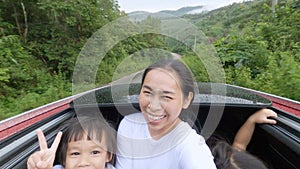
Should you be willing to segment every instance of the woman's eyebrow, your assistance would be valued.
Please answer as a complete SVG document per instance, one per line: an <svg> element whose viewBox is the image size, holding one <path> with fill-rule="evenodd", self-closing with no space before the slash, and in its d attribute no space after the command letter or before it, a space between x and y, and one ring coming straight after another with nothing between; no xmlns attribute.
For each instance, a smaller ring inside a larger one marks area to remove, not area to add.
<svg viewBox="0 0 300 169"><path fill-rule="evenodd" d="M174 95L175 93L176 92L168 91L159 91L164 94L169 94ZM143 88L145 88L152 91L153 89L151 87L147 85L143 85Z"/></svg>
<svg viewBox="0 0 300 169"><path fill-rule="evenodd" d="M145 88L149 90L153 90L152 89L151 87L147 85L143 85L143 88Z"/></svg>
<svg viewBox="0 0 300 169"><path fill-rule="evenodd" d="M169 91L164 91L161 93L166 94L174 95L176 93Z"/></svg>

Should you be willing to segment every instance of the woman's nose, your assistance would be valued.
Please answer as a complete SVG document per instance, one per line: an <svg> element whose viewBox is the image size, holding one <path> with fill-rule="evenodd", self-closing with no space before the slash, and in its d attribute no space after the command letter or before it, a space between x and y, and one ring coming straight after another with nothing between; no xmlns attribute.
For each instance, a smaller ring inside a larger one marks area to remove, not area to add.
<svg viewBox="0 0 300 169"><path fill-rule="evenodd" d="M159 96L152 96L151 98L150 96L149 107L152 111L153 109L153 111L162 109L163 105L163 101L161 100Z"/></svg>

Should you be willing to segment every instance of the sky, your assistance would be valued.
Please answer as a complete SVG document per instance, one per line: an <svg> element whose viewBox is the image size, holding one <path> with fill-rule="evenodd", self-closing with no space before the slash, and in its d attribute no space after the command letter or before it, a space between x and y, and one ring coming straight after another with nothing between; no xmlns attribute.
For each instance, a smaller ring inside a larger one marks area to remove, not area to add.
<svg viewBox="0 0 300 169"><path fill-rule="evenodd" d="M235 2L240 2L247 1L249 0L117 0L121 10L126 12L127 13L135 11L139 11L156 12L163 10L177 10L183 7L204 5L209 9L214 9L231 4Z"/></svg>

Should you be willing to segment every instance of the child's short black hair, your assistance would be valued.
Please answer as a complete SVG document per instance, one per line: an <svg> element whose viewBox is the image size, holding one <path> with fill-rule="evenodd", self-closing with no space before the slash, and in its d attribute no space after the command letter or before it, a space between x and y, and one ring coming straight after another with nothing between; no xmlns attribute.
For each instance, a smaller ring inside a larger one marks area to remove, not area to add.
<svg viewBox="0 0 300 169"><path fill-rule="evenodd" d="M234 148L226 142L224 141L220 141L216 143L216 144L212 149L212 153L214 157L215 164L218 169L267 169L267 166L260 159L249 153L245 151L239 151Z"/></svg>
<svg viewBox="0 0 300 169"><path fill-rule="evenodd" d="M65 166L67 149L68 147L68 143L72 141L76 141L84 139L91 140L95 139L96 140L100 142L102 141L103 135L104 133L105 135L107 147L102 147L113 157L114 157L114 156L116 149L116 131L113 126L109 123L103 118L99 118L91 116L80 116L78 117L74 117L67 121L62 125L62 129L63 133L58 149L56 155L56 162L64 166ZM113 158L112 158L111 163L114 163L114 158ZM85 136L88 138L83 138Z"/></svg>

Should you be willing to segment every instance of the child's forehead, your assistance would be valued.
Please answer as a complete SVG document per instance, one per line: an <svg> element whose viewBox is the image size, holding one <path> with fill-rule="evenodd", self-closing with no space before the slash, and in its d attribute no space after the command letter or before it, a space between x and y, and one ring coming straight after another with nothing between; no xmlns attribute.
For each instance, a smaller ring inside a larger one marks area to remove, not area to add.
<svg viewBox="0 0 300 169"><path fill-rule="evenodd" d="M71 135L70 140L70 141L83 140L90 140L101 141L106 138L106 133L103 131L105 130L91 131L82 130L80 131L75 132Z"/></svg>
<svg viewBox="0 0 300 169"><path fill-rule="evenodd" d="M96 144L97 144L101 145L106 144L106 136L105 132L102 131L102 133L95 133L97 132L89 133L83 132L80 134L76 136L77 135L73 135L70 139L69 142L86 141L91 141L95 143Z"/></svg>
<svg viewBox="0 0 300 169"><path fill-rule="evenodd" d="M68 143L68 150L84 148L85 149L89 149L100 148L107 151L108 150L108 146L103 142L98 142L100 141L95 140L81 139L83 140L71 141Z"/></svg>

